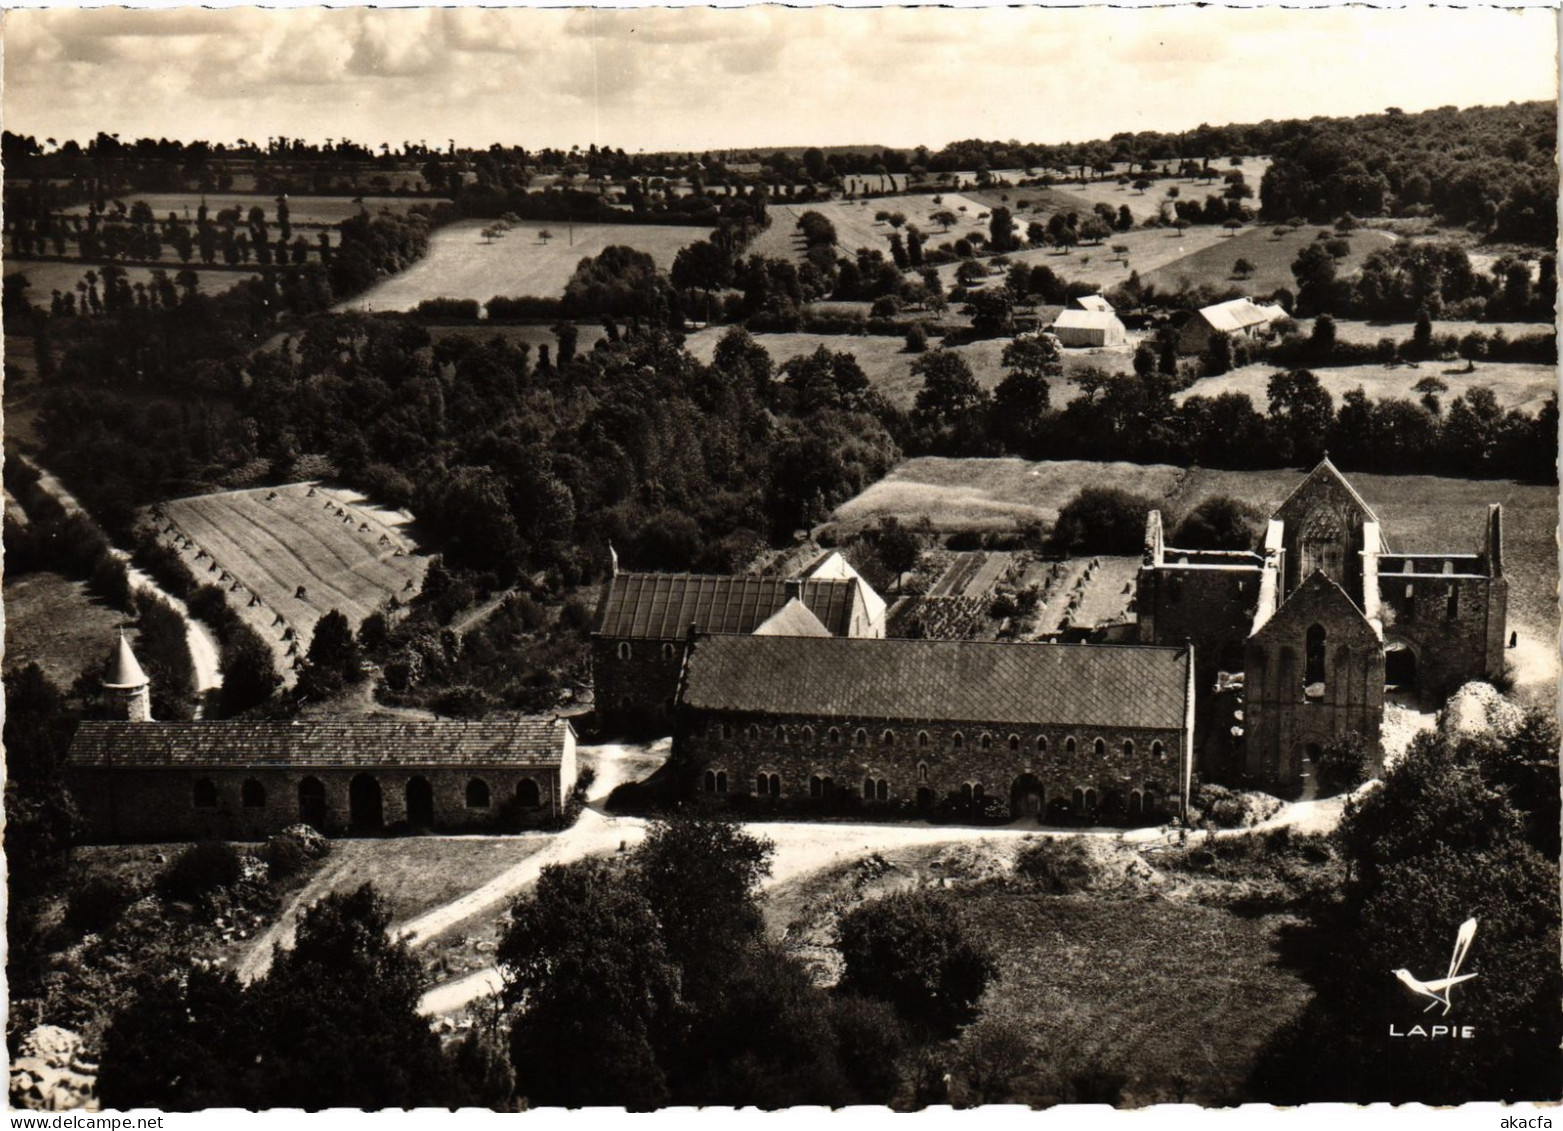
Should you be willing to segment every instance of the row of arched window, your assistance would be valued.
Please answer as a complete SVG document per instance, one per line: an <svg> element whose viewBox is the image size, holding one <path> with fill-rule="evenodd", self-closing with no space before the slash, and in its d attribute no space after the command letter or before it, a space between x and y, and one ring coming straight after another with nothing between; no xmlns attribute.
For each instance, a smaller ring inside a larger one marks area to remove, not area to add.
<svg viewBox="0 0 1563 1131"><path fill-rule="evenodd" d="M892 797L890 784L887 778L870 773L861 780L861 798L866 801L888 801ZM1130 790L1126 802L1128 815L1134 816L1156 812L1156 794L1151 788ZM1072 808L1076 813L1096 811L1099 806L1099 795L1096 787L1075 787L1071 793ZM755 794L760 797L781 798L782 784L779 773L761 771L755 778ZM838 787L831 774L820 771L810 775L809 796L816 799L833 797ZM729 789L728 773L721 769L707 769L704 775L703 786L706 793L726 794ZM983 782L974 780L961 783L960 792L963 801L980 803L986 796ZM917 782L921 788L928 782L928 766L920 763L917 769ZM1039 784L1035 789L1039 804L1047 800ZM919 788L919 797L927 791Z"/></svg>
<svg viewBox="0 0 1563 1131"><path fill-rule="evenodd" d="M1045 755L1050 748L1047 735L1038 735L1029 741L1016 732L1002 738L986 730L977 735L976 748L985 751L993 750L997 744L1015 753L1033 751ZM756 742L769 738L790 745L813 745L816 740L815 727L807 725L796 728L777 726L768 733L757 724L748 724L743 733L747 741ZM829 727L824 734L828 745L842 745L844 741L855 747L869 747L871 736L867 728L858 727L849 734L838 727ZM719 722L712 725L713 736L725 741L733 740L735 729L731 723ZM872 742L881 747L895 747L899 741L896 731L886 728ZM929 749L934 744L929 732L920 729L911 740L916 749ZM1092 741L1092 752L1099 757L1107 756L1108 745L1104 738L1098 737ZM958 750L967 748L964 732L956 731L950 737L950 748ZM1165 760L1166 748L1162 741L1156 740L1151 743L1151 755L1158 761ZM1074 755L1078 748L1076 736L1070 735L1064 739L1064 753ZM1132 739L1124 739L1120 749L1126 757L1134 756L1136 745Z"/></svg>
<svg viewBox="0 0 1563 1131"><path fill-rule="evenodd" d="M624 661L633 660L634 650L631 643L627 641L622 641L617 644L615 651L618 659ZM659 645L658 654L662 660L669 661L677 657L677 645L669 642L664 642Z"/></svg>
<svg viewBox="0 0 1563 1131"><path fill-rule="evenodd" d="M470 809L485 809L491 806L492 791L487 781L474 777L467 782L464 793L466 807ZM215 782L209 778L198 778L192 784L192 803L195 808L216 808L218 804L218 790ZM242 807L248 809L264 808L267 803L267 792L263 783L251 777L241 784L240 797ZM317 777L306 777L299 782L298 793L300 805L325 804L325 787ZM541 804L542 793L537 782L525 777L516 785L516 803L523 807L535 807ZM413 780L427 785L424 779L418 778Z"/></svg>

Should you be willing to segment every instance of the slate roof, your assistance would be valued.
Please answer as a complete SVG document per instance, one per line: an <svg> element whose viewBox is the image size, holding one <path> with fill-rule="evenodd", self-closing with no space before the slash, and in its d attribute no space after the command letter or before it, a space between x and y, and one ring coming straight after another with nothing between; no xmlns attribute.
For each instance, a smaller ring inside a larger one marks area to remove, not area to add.
<svg viewBox="0 0 1563 1131"><path fill-rule="evenodd" d="M271 722L160 722L84 721L79 725L66 762L71 768L336 768L417 767L554 768L560 765L569 722L541 718L501 721L414 720L363 718L350 721Z"/></svg>
<svg viewBox="0 0 1563 1131"><path fill-rule="evenodd" d="M1263 306L1253 303L1249 298L1239 298L1201 308L1197 314L1215 330L1231 333L1257 325L1267 324L1284 315L1284 310L1277 306Z"/></svg>
<svg viewBox="0 0 1563 1131"><path fill-rule="evenodd" d="M147 685L149 681L134 654L122 630L119 634L115 655L112 660L110 671L104 682L104 688L116 690L138 689Z"/></svg>
<svg viewBox="0 0 1563 1131"><path fill-rule="evenodd" d="M831 634L799 599L793 598L779 611L754 630L754 635L771 636L800 636L827 637Z"/></svg>
<svg viewBox="0 0 1563 1131"><path fill-rule="evenodd" d="M645 573L619 573L610 580L599 611L597 632L604 637L682 640L693 622L702 633L750 633L788 603L787 580L771 577ZM805 579L798 583L803 603L834 636L848 634L859 583L851 579Z"/></svg>
<svg viewBox="0 0 1563 1131"><path fill-rule="evenodd" d="M1185 717L1189 654L1182 649L1128 646L1033 644L952 641L733 636L699 637L687 663L680 703L690 708L784 715L835 716L851 719L895 719L1025 725L1070 725L1181 730Z"/></svg>

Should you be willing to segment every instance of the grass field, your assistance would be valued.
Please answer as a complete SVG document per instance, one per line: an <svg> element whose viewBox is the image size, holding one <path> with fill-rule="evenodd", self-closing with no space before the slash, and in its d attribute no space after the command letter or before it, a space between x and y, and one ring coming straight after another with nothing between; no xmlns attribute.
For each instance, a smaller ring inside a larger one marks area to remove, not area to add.
<svg viewBox="0 0 1563 1131"><path fill-rule="evenodd" d="M333 608L342 612L354 627L392 595L406 600L420 588L428 558L416 553L404 535L377 513L346 495L320 488L312 496L310 484L294 484L274 491L264 488L179 499L162 504L162 511L175 530L194 542L181 548L181 556L198 578L227 588L230 604L244 615L274 647L285 671L291 663L284 631L293 628L299 652L306 650L318 618ZM339 506L351 516L350 523L337 513ZM305 596L295 595L302 585Z"/></svg>
<svg viewBox="0 0 1563 1131"><path fill-rule="evenodd" d="M938 530L1011 529L1017 521L1054 521L1060 507L1087 485L1117 487L1158 500L1170 525L1204 499L1218 493L1239 497L1269 514L1300 481L1304 472L1288 469L1241 471L1082 461L1028 462L1016 459L954 459L927 457L906 461L885 478L837 509L834 520L852 529L890 513L909 523L927 515ZM1549 639L1557 631L1557 488L1502 480L1471 480L1426 476L1394 476L1348 473L1350 480L1381 520L1386 539L1396 552L1475 552L1480 545L1487 503L1504 505L1505 560L1509 587L1509 620Z"/></svg>
<svg viewBox="0 0 1563 1131"><path fill-rule="evenodd" d="M140 193L119 197L128 207L137 201L144 201L160 222L171 212L191 223L195 222L199 205L205 200L211 216L224 209L237 207L247 216L250 209L259 206L265 210L268 223L276 225L276 195L184 192L180 193ZM288 203L291 223L295 225L334 225L360 212L360 205L351 197L289 196ZM416 204L438 202L427 198L384 196L364 196L362 200L363 208L372 214L386 210L405 213ZM62 210L67 214L86 214L88 205L82 203Z"/></svg>
<svg viewBox="0 0 1563 1131"><path fill-rule="evenodd" d="M388 903L396 925L443 905L476 888L545 847L552 840L546 833L503 837L409 837L393 839L338 839L321 873L328 878L316 895L351 891L369 881Z"/></svg>
<svg viewBox="0 0 1563 1131"><path fill-rule="evenodd" d="M74 292L78 282L83 282L87 271L101 274L102 264L73 261L41 261L21 259L7 256L4 263L5 275L24 274L30 283L26 298L35 305L48 311L52 291ZM202 270L199 265L188 265L175 258L165 261L163 268L171 282L187 265L198 276L197 289L204 293L219 293L254 275L252 271L226 270ZM153 268L130 266L123 269L132 288L136 283L150 284ZM98 289L101 297L103 288L100 281ZM78 303L82 296L77 293Z"/></svg>
<svg viewBox="0 0 1563 1131"><path fill-rule="evenodd" d="M1557 372L1553 367L1535 364L1481 362L1472 374L1461 373L1464 364L1423 363L1417 368L1370 365L1311 369L1338 406L1344 394L1360 386L1373 399L1402 398L1416 400L1419 396L1412 388L1418 381L1434 375L1449 387L1440 397L1444 405L1468 388L1490 387L1501 407L1534 414L1557 389ZM1174 397L1179 403L1193 395L1212 397L1229 392L1246 393L1262 413L1267 403L1267 382L1278 367L1268 364L1251 365L1218 376L1200 379Z"/></svg>
<svg viewBox="0 0 1563 1131"><path fill-rule="evenodd" d="M1045 1067L1040 1077L1019 1081L1022 1097L1032 1102L1066 1098L1068 1079L1095 1069L1124 1076L1123 1101L1128 1106L1189 1100L1220 1105L1239 1101L1252 1063L1273 1035L1308 1004L1314 994L1304 980L1277 960L1277 936L1286 919L1275 915L1251 917L1185 900L1048 895L1001 885L977 889L961 899L962 914L981 925L998 958L999 976L981 1001L984 1017L1014 1023L1029 1033Z"/></svg>
<svg viewBox="0 0 1563 1131"><path fill-rule="evenodd" d="M54 684L67 690L79 675L96 667L109 655L116 627L126 622L126 616L91 596L84 582L71 580L49 571L6 577L3 585L5 669L12 672L35 661Z"/></svg>
<svg viewBox="0 0 1563 1131"><path fill-rule="evenodd" d="M1145 193L1138 193L1131 187L1136 178L1121 164L1112 178L1104 181L1093 180L1083 185L1077 181L1058 183L1057 189L1081 200L1089 211L1096 203L1106 203L1116 210L1122 205L1128 205L1137 222L1158 214L1168 188L1177 185L1182 199L1203 201L1207 195L1220 193L1226 187L1219 178L1213 183L1190 178L1156 179ZM1245 157L1240 170L1257 195L1259 185L1270 163L1269 158ZM1212 167L1222 178L1232 169L1225 160L1212 160ZM1118 174L1131 176L1131 186L1121 186L1115 182ZM1256 199L1249 204L1257 206Z"/></svg>
<svg viewBox="0 0 1563 1131"><path fill-rule="evenodd" d="M1049 248L1027 249L1009 253L1009 261L1045 265L1066 281L1088 283L1102 290L1125 282L1133 270L1143 278L1159 269L1185 261L1215 246L1232 242L1221 228L1197 225L1180 233L1175 229L1141 229L1113 234L1099 245L1083 245L1067 251ZM947 264L940 268L940 277L947 289L955 285L955 274L959 264ZM1127 246L1127 264L1112 251L1113 245ZM1001 283L1003 275L994 275L994 280Z"/></svg>
<svg viewBox="0 0 1563 1131"><path fill-rule="evenodd" d="M1315 241L1319 229L1312 227L1289 231L1278 239L1270 227L1250 227L1230 237L1220 227L1213 229L1222 236L1196 253L1160 266L1151 271L1141 270L1142 280L1163 292L1176 291L1184 280L1219 288L1232 287L1251 295L1268 296L1280 287L1295 292L1297 284L1290 268L1301 248ZM1337 265L1343 278L1357 271L1369 255L1395 241L1388 232L1363 229L1349 234L1351 253ZM1234 278L1233 267L1238 258L1245 258L1256 267L1254 273L1246 279Z"/></svg>
<svg viewBox="0 0 1563 1131"><path fill-rule="evenodd" d="M484 221L464 221L442 227L431 235L427 255L407 270L376 285L341 308L366 311L407 311L429 298L475 299L481 304L494 297L559 297L582 258L598 255L607 245L625 245L650 254L660 268L668 269L679 249L710 234L705 228L685 225L574 224L572 238L568 224L527 221L513 227L506 236L487 244L481 237ZM537 237L544 229L554 234L546 243Z"/></svg>
<svg viewBox="0 0 1563 1131"><path fill-rule="evenodd" d="M889 258L889 237L895 230L887 223L873 219L877 211L900 212L923 232L930 247L956 238L974 228L987 232L987 219L977 220L979 213L988 212L988 206L953 191L942 194L942 203L934 204L937 189L926 193L867 200L816 202L807 204L773 203L767 206L771 224L751 245L748 252L769 257L802 259L806 248L796 222L805 212L817 211L831 221L837 233L837 254L852 255L862 246L880 250ZM931 218L932 214L946 209L961 218L947 233Z"/></svg>
<svg viewBox="0 0 1563 1131"><path fill-rule="evenodd" d="M1411 322L1398 323L1370 322L1355 320L1336 320L1336 330L1338 341L1373 345L1387 336L1398 343L1413 338L1415 324ZM1500 328L1511 339L1556 330L1552 324L1543 322L1485 322L1442 320L1432 323L1435 336L1454 335L1463 337L1474 331L1489 335ZM1311 321L1304 320L1304 326L1311 327Z"/></svg>
<svg viewBox="0 0 1563 1131"><path fill-rule="evenodd" d="M872 385L898 407L911 408L923 379L910 370L919 355L907 353L903 338L881 335L824 335L799 333L753 334L754 339L767 350L778 368L794 357L809 355L821 346L833 352L848 352L855 357ZM1051 396L1054 407L1064 405L1076 395L1076 388L1067 378L1087 366L1097 366L1111 371L1130 370L1133 352L1120 347L1116 349L1065 351L1064 363L1066 379L1051 381ZM951 347L951 351L964 357L981 387L992 390L1005 378L1002 353L1010 338L982 340ZM709 364L725 328L713 327L688 335L685 346L698 359Z"/></svg>

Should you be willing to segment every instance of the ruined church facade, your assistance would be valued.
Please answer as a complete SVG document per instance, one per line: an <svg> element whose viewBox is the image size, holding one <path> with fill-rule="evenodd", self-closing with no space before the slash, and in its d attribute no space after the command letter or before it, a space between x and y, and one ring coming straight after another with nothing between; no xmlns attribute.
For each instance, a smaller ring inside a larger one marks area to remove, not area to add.
<svg viewBox="0 0 1563 1131"><path fill-rule="evenodd" d="M1269 520L1262 546L1255 552L1186 550L1166 545L1160 512L1150 512L1136 598L1140 642L1164 645L1193 644L1205 697L1200 722L1204 749L1229 752L1213 773L1287 795L1311 794L1314 765L1326 744L1350 732L1359 733L1377 754L1386 690L1423 702L1439 702L1465 681L1494 679L1503 671L1507 591L1503 570L1501 506L1489 506L1473 551L1394 553L1376 513L1326 458L1284 500Z"/></svg>

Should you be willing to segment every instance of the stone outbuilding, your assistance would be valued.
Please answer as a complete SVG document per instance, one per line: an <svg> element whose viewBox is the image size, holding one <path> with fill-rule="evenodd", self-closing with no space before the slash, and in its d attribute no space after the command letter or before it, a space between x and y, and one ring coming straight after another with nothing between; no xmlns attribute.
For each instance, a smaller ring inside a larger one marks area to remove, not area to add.
<svg viewBox="0 0 1563 1131"><path fill-rule="evenodd" d="M264 722L86 721L79 725L65 763L66 778L96 840L260 839L300 821L329 834L372 834L401 828L456 831L510 829L541 824L561 811L576 783L576 735L568 720L539 718L481 721L358 718L330 721Z"/></svg>
<svg viewBox="0 0 1563 1131"><path fill-rule="evenodd" d="M1252 337L1268 331L1274 323L1287 317L1284 308L1274 304L1257 304L1247 298L1238 298L1199 309L1184 324L1178 336L1178 350L1181 355L1203 354L1209 347L1212 338L1218 331L1234 337Z"/></svg>
<svg viewBox="0 0 1563 1131"><path fill-rule="evenodd" d="M1015 816L1055 819L1152 820L1184 814L1192 764L1194 693L1190 651L1175 648L888 639L700 635L692 643L680 688L672 767L690 793L782 806L790 802L825 802L842 793L890 813L929 810L947 798L999 798Z"/></svg>

